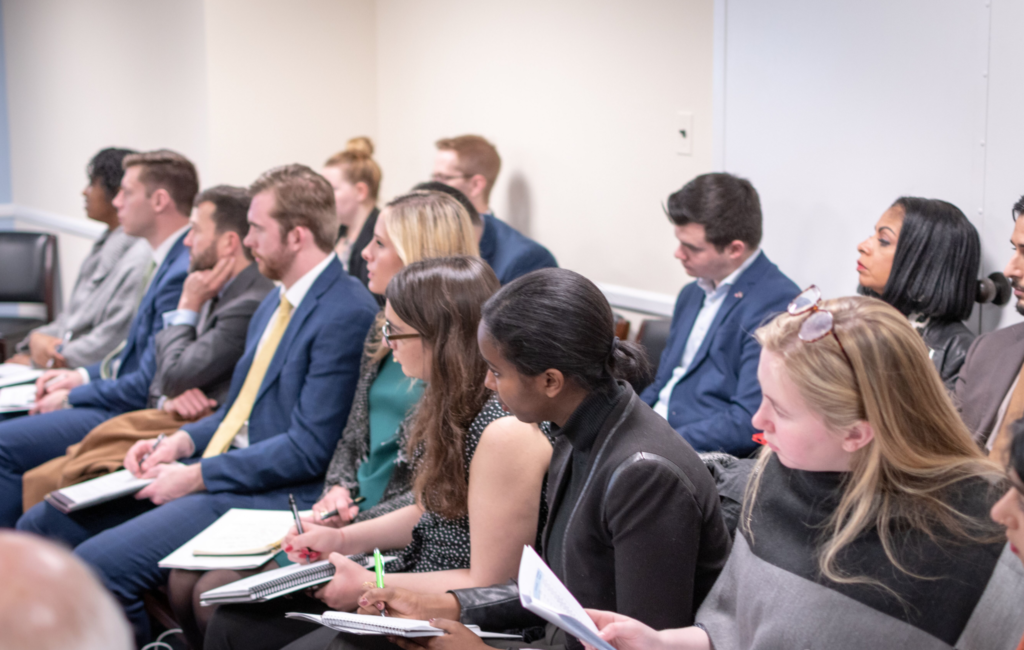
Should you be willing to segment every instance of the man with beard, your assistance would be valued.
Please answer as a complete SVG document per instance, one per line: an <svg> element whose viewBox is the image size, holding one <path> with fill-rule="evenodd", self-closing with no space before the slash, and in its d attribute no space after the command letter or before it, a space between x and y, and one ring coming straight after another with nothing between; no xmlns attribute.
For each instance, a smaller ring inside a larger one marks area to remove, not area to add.
<svg viewBox="0 0 1024 650"><path fill-rule="evenodd" d="M246 332L253 313L274 286L259 271L243 241L248 232L247 214L251 198L244 188L217 186L198 193L184 244L191 250L190 268L176 310L163 313L164 329L156 334L156 372L149 389L148 409L130 412L113 418L94 428L81 443L71 447L66 455L55 458L26 473L23 478L23 500L25 511L38 504L48 492L119 469L129 447L136 441L178 429L182 425L210 414L227 395L233 368L244 351Z"/></svg>
<svg viewBox="0 0 1024 650"><path fill-rule="evenodd" d="M1007 328L979 336L970 347L956 386L956 401L961 411L961 416L978 443L987 449L993 458L1000 461L1012 436L1009 432L1011 425L1024 415L1024 322ZM1024 315L1024 219L1020 218L1024 211L1024 195L1011 208L1015 225L1010 241L1015 251L1003 271L1013 286L1017 311Z"/></svg>
<svg viewBox="0 0 1024 650"><path fill-rule="evenodd" d="M254 314L247 333L245 351L234 370L228 395L215 413L180 428L157 444L156 438L136 442L124 458L125 467L134 474L155 480L138 493L65 516L45 502L22 517L18 528L60 540L74 547L76 555L89 563L123 606L141 647L150 641L149 623L142 601L143 593L166 582L167 573L157 563L233 507L287 510L291 494L304 510L319 498L324 474L349 412L356 386L365 336L380 308L360 280L346 273L333 250L338 228L333 187L322 177L303 165L288 165L267 171L250 186L249 231L245 239L263 275L282 284L268 295Z"/></svg>

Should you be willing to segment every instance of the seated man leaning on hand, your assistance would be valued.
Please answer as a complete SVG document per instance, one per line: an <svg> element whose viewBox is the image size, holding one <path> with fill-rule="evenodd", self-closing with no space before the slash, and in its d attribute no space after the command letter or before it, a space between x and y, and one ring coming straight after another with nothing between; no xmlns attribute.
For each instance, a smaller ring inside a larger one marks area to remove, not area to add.
<svg viewBox="0 0 1024 650"><path fill-rule="evenodd" d="M29 415L0 422L0 528L13 526L22 512L22 474L53 458L63 455L69 446L81 441L90 430L114 416L145 407L155 370L154 335L163 328L162 313L173 310L178 303L190 260L184 242L192 203L198 191L198 176L192 162L171 150L128 155L123 162L125 170L120 191L113 201L125 233L145 239L151 248L140 289L144 292L124 345L110 353L103 361L84 368L47 371L37 382L36 404Z"/></svg>
<svg viewBox="0 0 1024 650"><path fill-rule="evenodd" d="M141 600L144 592L166 582L167 574L157 562L204 529L232 507L287 510L289 493L294 495L301 508L310 508L320 495L324 475L349 412L357 381L365 336L380 308L362 282L345 272L333 251L337 230L333 188L325 179L301 164L269 169L250 188L249 232L245 240L264 275L282 285L267 296L255 313L248 328L245 352L235 368L228 397L214 414L183 426L154 451L155 439L137 442L125 456L125 466L135 474L156 479L137 494L65 516L45 502L20 519L19 528L61 540L75 548L75 554L91 565L124 607L140 647L150 641L149 622Z"/></svg>
<svg viewBox="0 0 1024 650"><path fill-rule="evenodd" d="M233 368L244 352L246 332L253 313L274 286L261 272L242 243L248 232L247 215L250 199L246 189L219 185L197 194L190 230L183 243L191 250L190 270L176 310L163 314L164 329L156 334L156 373L150 387L148 408L111 418L91 431L82 442L69 448L69 453L32 469L23 476L23 499L26 512L41 501L48 492L116 470L135 441L178 430L182 424L210 414L227 395Z"/></svg>
<svg viewBox="0 0 1024 650"><path fill-rule="evenodd" d="M750 421L763 399L757 375L760 347L752 334L766 319L785 310L789 302L799 293L799 288L774 265L759 248L762 232L762 216L758 194L749 181L724 173L711 173L696 177L668 199L668 215L680 245L675 254L689 275L698 279L681 290L674 311L669 337L663 352L655 381L639 396L672 425L697 451L724 451L741 457L749 455L757 446L751 439L755 431Z"/></svg>

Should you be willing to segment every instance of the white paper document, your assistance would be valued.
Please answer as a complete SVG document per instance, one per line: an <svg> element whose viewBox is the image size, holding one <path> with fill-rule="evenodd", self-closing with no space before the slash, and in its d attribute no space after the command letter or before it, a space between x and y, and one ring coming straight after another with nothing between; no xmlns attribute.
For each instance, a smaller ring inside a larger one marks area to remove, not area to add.
<svg viewBox="0 0 1024 650"><path fill-rule="evenodd" d="M518 577L521 603L523 607L583 641L602 650L616 650L600 637L596 625L571 593L530 546L524 546Z"/></svg>
<svg viewBox="0 0 1024 650"><path fill-rule="evenodd" d="M286 617L310 621L343 632L360 635L380 635L399 636L408 638L438 636L446 634L444 630L430 625L427 621L421 620L374 616L334 611L328 611L320 615L300 613L287 613ZM483 638L522 639L517 635L513 635L480 631L479 626L467 625L468 629Z"/></svg>
<svg viewBox="0 0 1024 650"><path fill-rule="evenodd" d="M240 509L233 508L204 530L159 562L159 567L198 570L229 569L251 569L261 566L268 561L278 552L280 542L295 521L290 511Z"/></svg>
<svg viewBox="0 0 1024 650"><path fill-rule="evenodd" d="M11 413L27 411L33 407L35 402L36 388L34 383L18 385L0 388L0 413Z"/></svg>
<svg viewBox="0 0 1024 650"><path fill-rule="evenodd" d="M64 513L72 512L121 497L135 493L151 483L154 479L135 478L129 471L125 469L72 486L53 491L45 497L46 501Z"/></svg>
<svg viewBox="0 0 1024 650"><path fill-rule="evenodd" d="M33 382L45 372L42 370L32 369L31 367L19 364L4 363L0 365L0 387L11 386L24 383Z"/></svg>

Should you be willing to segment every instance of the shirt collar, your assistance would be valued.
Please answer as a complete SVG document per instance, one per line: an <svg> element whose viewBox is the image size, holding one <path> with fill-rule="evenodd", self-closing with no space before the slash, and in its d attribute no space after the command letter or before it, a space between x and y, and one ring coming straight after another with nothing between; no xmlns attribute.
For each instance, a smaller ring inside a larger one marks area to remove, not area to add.
<svg viewBox="0 0 1024 650"><path fill-rule="evenodd" d="M190 225L186 224L164 240L153 252L153 260L158 268L168 256L170 250L173 246L188 229Z"/></svg>
<svg viewBox="0 0 1024 650"><path fill-rule="evenodd" d="M733 285L738 279L753 263L761 254L759 247L740 266L724 279L715 287L710 279L698 278L696 282L701 289L708 295L711 295Z"/></svg>
<svg viewBox="0 0 1024 650"><path fill-rule="evenodd" d="M333 252L321 262L314 267L293 284L284 294L288 301L292 306L293 310L298 308L301 302L319 276L333 260L338 256Z"/></svg>

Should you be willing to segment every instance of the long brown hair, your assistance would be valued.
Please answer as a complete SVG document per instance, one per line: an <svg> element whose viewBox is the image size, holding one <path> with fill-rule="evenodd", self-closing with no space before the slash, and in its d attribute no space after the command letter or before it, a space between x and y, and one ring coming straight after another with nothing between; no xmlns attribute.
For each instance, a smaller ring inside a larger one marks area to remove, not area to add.
<svg viewBox="0 0 1024 650"><path fill-rule="evenodd" d="M897 556L892 524L896 522L935 536L942 528L965 541L988 541L998 533L987 517L978 518L958 510L950 502L951 489L966 479L981 477L996 485L1002 480L999 466L984 457L961 420L928 355L924 342L901 313L880 300L866 297L850 297L823 301L820 307L834 315L834 330L844 349L830 335L810 344L799 339L798 332L805 318L783 314L754 334L764 349L782 358L786 373L808 405L837 436L859 422L868 421L874 432L873 440L853 454L849 476L844 482L840 502L825 528L819 551L819 569L825 577L840 583L874 583L866 577L849 575L839 565L840 552L866 530L874 528L892 565L909 575ZM764 467L773 452L765 447L748 485L742 524L747 532Z"/></svg>
<svg viewBox="0 0 1024 650"><path fill-rule="evenodd" d="M463 456L465 436L470 425L491 396L484 384L487 367L478 349L477 334L483 303L499 289L500 285L492 269L478 257L458 256L426 259L406 266L392 279L387 288L386 297L395 313L420 334L425 354L430 354L431 364L430 376L410 429L408 452L411 458L420 455L415 468L413 491L421 507L452 519L467 514L468 483Z"/></svg>

